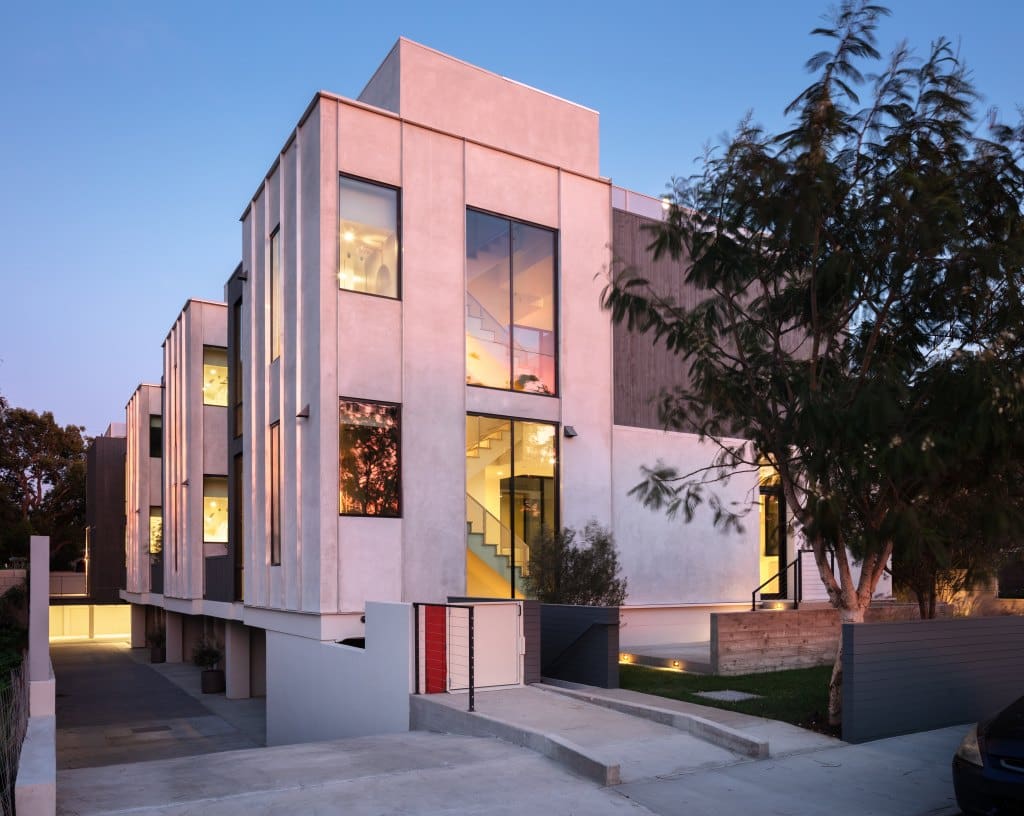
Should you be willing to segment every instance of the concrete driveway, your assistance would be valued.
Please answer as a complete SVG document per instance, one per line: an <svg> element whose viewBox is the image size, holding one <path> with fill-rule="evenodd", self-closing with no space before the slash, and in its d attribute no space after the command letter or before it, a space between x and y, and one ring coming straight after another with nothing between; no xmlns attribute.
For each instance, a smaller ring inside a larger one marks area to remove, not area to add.
<svg viewBox="0 0 1024 816"><path fill-rule="evenodd" d="M670 816L726 816L743 813L827 816L945 816L956 813L950 776L950 759L965 728L955 727L856 746L843 744L814 748L777 759L755 760L740 758L728 766L662 775L667 760L662 756L641 779L615 787L601 787L528 750L492 738L418 732L220 753L128 765L60 771L58 775L58 812L67 816L96 816L122 813L173 816L196 813L236 816L289 813L369 816L379 814L516 814L616 816L623 814Z"/></svg>
<svg viewBox="0 0 1024 816"><path fill-rule="evenodd" d="M262 742L239 728L181 687L195 674L198 688L198 668L185 664L163 667L148 665L123 642L88 641L50 644L56 682L57 766L59 770L144 761L256 747ZM163 672L180 673L184 678L173 683ZM211 695L211 706L224 703L223 696Z"/></svg>

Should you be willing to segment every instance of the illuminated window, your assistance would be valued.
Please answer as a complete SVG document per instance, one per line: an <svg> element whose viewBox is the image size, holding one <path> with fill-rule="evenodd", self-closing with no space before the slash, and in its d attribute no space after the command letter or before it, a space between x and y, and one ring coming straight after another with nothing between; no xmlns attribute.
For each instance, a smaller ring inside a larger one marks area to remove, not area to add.
<svg viewBox="0 0 1024 816"><path fill-rule="evenodd" d="M277 227L270 236L269 255L269 291L270 313L269 329L270 345L270 357L272 361L280 357L282 345L283 284L281 270L280 232Z"/></svg>
<svg viewBox="0 0 1024 816"><path fill-rule="evenodd" d="M399 297L399 264L398 191L394 188L341 176L339 190L339 288L347 290L395 298Z"/></svg>
<svg viewBox="0 0 1024 816"><path fill-rule="evenodd" d="M150 507L149 514L149 551L151 555L158 556L162 553L163 543L163 528L162 507Z"/></svg>
<svg viewBox="0 0 1024 816"><path fill-rule="evenodd" d="M227 350L223 348L203 346L203 405L218 406L228 406L228 381Z"/></svg>
<svg viewBox="0 0 1024 816"><path fill-rule="evenodd" d="M548 423L470 414L466 419L467 595L483 597L525 597L526 588L522 577L529 574L530 548L544 529L558 530L557 426Z"/></svg>
<svg viewBox="0 0 1024 816"><path fill-rule="evenodd" d="M271 565L280 565L281 561L281 454L280 427L279 423L274 423L270 428L269 442L270 462L270 557Z"/></svg>
<svg viewBox="0 0 1024 816"><path fill-rule="evenodd" d="M220 476L204 476L203 483L203 522L204 542L213 543L228 543L228 481L226 477Z"/></svg>
<svg viewBox="0 0 1024 816"><path fill-rule="evenodd" d="M556 394L556 233L551 230L468 209L466 219L466 384L545 394Z"/></svg>
<svg viewBox="0 0 1024 816"><path fill-rule="evenodd" d="M340 407L340 514L352 515L398 517L400 513L400 493L399 446L400 442L399 405L341 399Z"/></svg>

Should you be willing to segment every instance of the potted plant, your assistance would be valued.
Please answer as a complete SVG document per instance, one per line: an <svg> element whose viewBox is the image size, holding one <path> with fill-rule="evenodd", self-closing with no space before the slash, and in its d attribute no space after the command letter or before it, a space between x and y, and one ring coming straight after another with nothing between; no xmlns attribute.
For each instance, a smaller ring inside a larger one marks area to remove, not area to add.
<svg viewBox="0 0 1024 816"><path fill-rule="evenodd" d="M201 687L203 693L222 693L225 689L225 675L223 669L216 668L223 658L223 651L220 645L211 638L203 637L194 646L192 656L194 664L202 668Z"/></svg>
<svg viewBox="0 0 1024 816"><path fill-rule="evenodd" d="M162 663L166 661L165 638L165 632L161 629L157 629L147 633L147 644L150 649L150 657L151 663Z"/></svg>

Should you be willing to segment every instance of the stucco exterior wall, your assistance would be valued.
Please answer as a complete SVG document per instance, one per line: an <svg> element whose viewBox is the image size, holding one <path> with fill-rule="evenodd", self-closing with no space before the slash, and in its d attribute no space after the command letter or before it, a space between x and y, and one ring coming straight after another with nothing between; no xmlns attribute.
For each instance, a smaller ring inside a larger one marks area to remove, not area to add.
<svg viewBox="0 0 1024 816"><path fill-rule="evenodd" d="M743 532L725 531L714 526L713 514L706 503L700 506L690 524L681 517L671 521L663 511L649 510L627 492L642 480L641 465L652 466L660 459L685 474L710 463L716 453L712 446L700 443L696 435L614 426L613 435L612 475L614 532L624 574L630 578L626 605L671 604L749 603L750 592L758 583L758 531L756 510L745 520ZM711 485L724 502L747 506L757 498L756 473L736 474L727 485Z"/></svg>
<svg viewBox="0 0 1024 816"><path fill-rule="evenodd" d="M598 176L599 170L598 112L498 75L401 37L388 57L360 95L360 100L400 114L403 118L445 132L459 134L473 141L585 175Z"/></svg>
<svg viewBox="0 0 1024 816"><path fill-rule="evenodd" d="M246 605L340 616L361 612L368 600L439 600L465 592L465 418L468 411L559 423L568 404L574 421L587 429L587 442L563 453L564 501L568 517L610 519L611 331L598 302L600 285L593 276L605 264L610 233L609 183L552 167L543 156L527 157L483 144L480 124L466 125L471 132L440 132L443 125L461 126L458 111L432 111L433 126L324 94L317 96L243 216L243 267L249 279L242 336L251 361L244 383L244 434L251 439L246 465ZM559 230L561 386L558 398L465 386L465 208L478 208ZM338 410L340 397L401 405L402 518L355 518L338 514ZM393 300L338 289L338 178L343 174L400 188L401 297ZM406 76L417 65L456 73L459 92L486 87L516 100L522 116L535 123L553 115L559 127L585 112L577 136L596 150L596 116L578 107L496 77L478 88L480 70L416 46L417 56L391 66L401 78L403 99L418 79ZM282 564L269 566L268 427L277 420L282 424ZM284 330L281 359L269 361L268 236L281 224ZM458 94L441 96L430 90L433 108L459 108ZM526 139L522 121L506 137ZM309 418L292 418L308 404ZM401 42L389 60L406 54Z"/></svg>
<svg viewBox="0 0 1024 816"><path fill-rule="evenodd" d="M162 479L160 459L150 457L150 416L162 414L162 389L159 385L141 384L126 404L125 512L126 516L125 546L126 562L126 588L128 592L141 593L150 591L149 516L150 508L162 506Z"/></svg>
<svg viewBox="0 0 1024 816"><path fill-rule="evenodd" d="M226 407L205 406L203 396L203 345L223 347L227 345L227 310L225 304L208 301L189 300L177 318L164 343L165 413L163 486L164 506L164 596L180 599L202 599L204 586L203 493L205 475L227 476L227 451Z"/></svg>

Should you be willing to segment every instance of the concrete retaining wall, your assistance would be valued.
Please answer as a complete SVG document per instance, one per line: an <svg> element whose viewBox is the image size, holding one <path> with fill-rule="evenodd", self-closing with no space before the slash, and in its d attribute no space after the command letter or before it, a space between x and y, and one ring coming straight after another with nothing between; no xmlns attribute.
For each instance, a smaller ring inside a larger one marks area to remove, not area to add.
<svg viewBox="0 0 1024 816"><path fill-rule="evenodd" d="M409 731L409 696L412 689L412 610L409 604L367 602L366 608L366 630L365 649L271 631L266 632L267 674L267 745L277 745L376 734Z"/></svg>
<svg viewBox="0 0 1024 816"><path fill-rule="evenodd" d="M838 611L831 608L743 612L711 615L711 661L713 674L732 675L829 665L834 662L839 645L840 627ZM867 622L917 619L919 615L917 604L880 604L869 608L866 617Z"/></svg>
<svg viewBox="0 0 1024 816"><path fill-rule="evenodd" d="M1024 617L998 617L892 622L843 626L843 740L857 742L971 722L991 715L1021 695L1024 672Z"/></svg>

